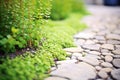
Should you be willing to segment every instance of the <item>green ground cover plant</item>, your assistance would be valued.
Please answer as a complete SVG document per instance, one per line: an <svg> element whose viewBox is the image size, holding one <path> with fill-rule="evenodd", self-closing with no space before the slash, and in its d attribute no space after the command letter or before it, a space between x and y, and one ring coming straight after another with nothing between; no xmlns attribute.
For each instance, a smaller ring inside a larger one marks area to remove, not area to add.
<svg viewBox="0 0 120 80"><path fill-rule="evenodd" d="M57 65L55 65L55 61L62 60L64 60L67 56L63 48L75 46L73 42L73 38L72 36L79 31L83 30L87 26L79 21L84 16L80 13L69 13L69 16L66 17L66 19L57 21L49 20L51 19L48 20L50 14L51 6L51 0L5 0L1 0L0 3L0 29L1 29L0 36L0 52L2 52L8 55L2 56L0 54L0 80L44 80L45 77L47 77L51 67ZM25 48L26 52L19 55L16 54L17 50L24 50ZM65 9L61 11L64 13ZM69 0L64 0L67 1Z"/></svg>
<svg viewBox="0 0 120 80"><path fill-rule="evenodd" d="M0 0L0 32L0 51L4 52L2 53L6 53L15 52L17 48L18 49L19 49L27 47L34 48L37 46L38 46L39 42L41 39L41 37L39 36L35 36L40 34L40 32L36 30L40 30L41 24L44 24L46 18L47 19L49 17L51 6L51 0Z"/></svg>
<svg viewBox="0 0 120 80"><path fill-rule="evenodd" d="M54 61L55 60L64 60L67 55L66 56L65 51L62 50L63 48L75 46L73 43L72 35L76 33L81 30L83 30L86 26L86 25L82 23L81 24L79 20L82 16L79 14L71 14L69 18L65 20L61 21L53 21L49 20L47 24L43 26L40 32L43 33L40 35L44 37L44 41L42 42L42 46L38 46L40 47L33 53L28 52L22 55L12 59L12 60L8 58L9 59L4 59L0 61L3 64L0 64L0 79L3 80L11 80L9 79L16 80L20 79L23 80L34 80L32 79L39 80L43 80L47 75L48 77L47 71L49 71L51 66L55 66ZM76 24L73 24L74 23Z"/></svg>

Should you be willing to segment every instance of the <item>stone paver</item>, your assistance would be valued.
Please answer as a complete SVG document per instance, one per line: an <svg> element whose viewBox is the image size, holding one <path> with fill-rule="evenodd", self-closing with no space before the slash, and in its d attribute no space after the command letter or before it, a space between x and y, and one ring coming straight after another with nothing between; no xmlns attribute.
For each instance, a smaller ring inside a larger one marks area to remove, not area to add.
<svg viewBox="0 0 120 80"><path fill-rule="evenodd" d="M107 55L112 56L114 55L111 53L110 53L103 52L102 55L109 56Z"/></svg>
<svg viewBox="0 0 120 80"><path fill-rule="evenodd" d="M116 69L112 71L111 74L114 79L119 80L120 80L120 69Z"/></svg>
<svg viewBox="0 0 120 80"><path fill-rule="evenodd" d="M94 68L98 71L100 71L102 68L103 67L97 66Z"/></svg>
<svg viewBox="0 0 120 80"><path fill-rule="evenodd" d="M58 65L59 68L56 70L50 73L52 75L54 75L68 78L72 80L79 80L79 79L83 80L94 79L96 76L95 68L92 66L84 62L79 62L81 63L70 63Z"/></svg>
<svg viewBox="0 0 120 80"><path fill-rule="evenodd" d="M78 52L82 52L84 50L80 47L76 48L65 48L64 50L67 52L75 52L73 53Z"/></svg>
<svg viewBox="0 0 120 80"><path fill-rule="evenodd" d="M102 71L98 72L98 76L102 77L101 78L105 79L109 76L108 75L105 71L100 70Z"/></svg>
<svg viewBox="0 0 120 80"><path fill-rule="evenodd" d="M105 56L105 61L107 62L111 62L113 59L113 57L111 56Z"/></svg>
<svg viewBox="0 0 120 80"><path fill-rule="evenodd" d="M106 36L107 38L108 39L120 40L120 35L116 34L109 34Z"/></svg>
<svg viewBox="0 0 120 80"><path fill-rule="evenodd" d="M78 33L78 34L74 36L74 38L83 39L90 39L94 37L95 35L95 33L91 32L93 33L85 32L82 32Z"/></svg>
<svg viewBox="0 0 120 80"><path fill-rule="evenodd" d="M81 60L84 62L85 62L94 66L95 66L99 65L100 61L99 63L98 59L92 58L93 57L89 58L91 57L87 57L85 58L81 58L83 59L78 58Z"/></svg>
<svg viewBox="0 0 120 80"><path fill-rule="evenodd" d="M92 15L87 16L82 20L87 24L88 28L87 29L81 32L80 32L73 37L74 38L74 42L76 46L77 47L68 48L63 49L66 51L69 56L63 61L58 61L56 62L57 66L57 69L51 72L50 75L52 75L44 80L120 80L120 13L120 7L114 7L96 6L89 6L88 9L92 14Z"/></svg>
<svg viewBox="0 0 120 80"><path fill-rule="evenodd" d="M107 40L107 44L118 44L116 45L120 44L120 41L116 40Z"/></svg>
<svg viewBox="0 0 120 80"><path fill-rule="evenodd" d="M90 54L97 55L101 55L101 53L96 51L89 51Z"/></svg>
<svg viewBox="0 0 120 80"><path fill-rule="evenodd" d="M87 45L86 45L81 46L85 49L94 50L98 51L100 49L100 45L96 44L97 45L92 44L94 45L89 44Z"/></svg>
<svg viewBox="0 0 120 80"><path fill-rule="evenodd" d="M115 45L116 49L120 49L120 45Z"/></svg>
<svg viewBox="0 0 120 80"><path fill-rule="evenodd" d="M119 67L120 69L120 59L115 59L113 60L113 64L115 67Z"/></svg>
<svg viewBox="0 0 120 80"><path fill-rule="evenodd" d="M101 71L104 71L108 73L112 71L112 68L102 68Z"/></svg>
<svg viewBox="0 0 120 80"><path fill-rule="evenodd" d="M112 52L115 54L119 54L120 56L120 49L117 49Z"/></svg>
<svg viewBox="0 0 120 80"><path fill-rule="evenodd" d="M110 50L114 50L114 46L111 44L104 44L100 47L102 48Z"/></svg>
<svg viewBox="0 0 120 80"><path fill-rule="evenodd" d="M112 64L107 62L103 62L102 64L101 62L101 66L108 68L110 68L114 66Z"/></svg>
<svg viewBox="0 0 120 80"><path fill-rule="evenodd" d="M120 55L114 55L113 57L116 59L120 59Z"/></svg>

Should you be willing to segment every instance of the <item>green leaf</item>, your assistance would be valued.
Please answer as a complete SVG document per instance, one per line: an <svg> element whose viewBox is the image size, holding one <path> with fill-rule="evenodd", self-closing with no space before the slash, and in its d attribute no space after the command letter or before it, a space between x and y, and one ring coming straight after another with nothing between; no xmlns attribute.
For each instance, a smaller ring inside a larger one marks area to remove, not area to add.
<svg viewBox="0 0 120 80"><path fill-rule="evenodd" d="M12 33L16 33L20 30L14 27L11 28Z"/></svg>

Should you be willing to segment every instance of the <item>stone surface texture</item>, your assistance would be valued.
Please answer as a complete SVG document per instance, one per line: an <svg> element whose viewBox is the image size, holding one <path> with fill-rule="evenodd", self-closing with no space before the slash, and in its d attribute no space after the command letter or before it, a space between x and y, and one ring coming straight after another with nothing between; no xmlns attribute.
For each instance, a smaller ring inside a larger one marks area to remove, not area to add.
<svg viewBox="0 0 120 80"><path fill-rule="evenodd" d="M105 56L105 61L107 62L111 62L113 59L113 57L111 56Z"/></svg>
<svg viewBox="0 0 120 80"><path fill-rule="evenodd" d="M116 69L112 71L111 74L114 79L119 80L120 80L120 69Z"/></svg>
<svg viewBox="0 0 120 80"><path fill-rule="evenodd" d="M105 79L109 76L108 75L105 71L100 71L99 73L98 71L98 76L104 79Z"/></svg>
<svg viewBox="0 0 120 80"><path fill-rule="evenodd" d="M120 59L115 59L113 60L113 64L115 67L119 67L120 69Z"/></svg>
<svg viewBox="0 0 120 80"><path fill-rule="evenodd" d="M58 66L59 68L56 70L52 72L51 71L51 75L55 75L68 78L73 80L77 80L82 79L83 80L94 79L96 77L96 73L94 67L84 62L81 62L77 64L75 63L71 63L65 64L65 63Z"/></svg>

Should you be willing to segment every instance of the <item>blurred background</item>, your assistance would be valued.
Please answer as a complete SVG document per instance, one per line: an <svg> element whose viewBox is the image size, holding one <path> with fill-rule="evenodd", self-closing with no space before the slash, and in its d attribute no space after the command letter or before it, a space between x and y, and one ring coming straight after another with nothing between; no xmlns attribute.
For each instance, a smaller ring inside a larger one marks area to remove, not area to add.
<svg viewBox="0 0 120 80"><path fill-rule="evenodd" d="M120 0L85 0L83 1L87 4L100 5L115 6L120 6Z"/></svg>

